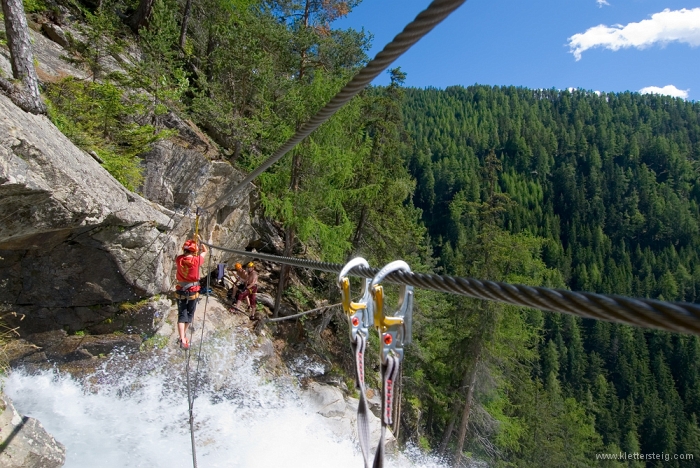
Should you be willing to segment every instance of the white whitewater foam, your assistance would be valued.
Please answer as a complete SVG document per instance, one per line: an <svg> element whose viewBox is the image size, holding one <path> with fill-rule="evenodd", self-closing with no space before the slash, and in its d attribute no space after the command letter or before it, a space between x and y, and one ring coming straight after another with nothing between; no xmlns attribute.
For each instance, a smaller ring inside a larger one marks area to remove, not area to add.
<svg viewBox="0 0 700 468"><path fill-rule="evenodd" d="M106 361L102 368L89 377L79 381L69 376L47 371L31 375L20 370L13 371L5 382L5 391L13 401L19 412L38 419L55 438L66 446L66 468L112 468L145 467L184 468L193 466L188 415L187 388L184 376L184 352L170 350L141 361L125 356L116 356ZM211 340L204 351L203 376L194 405L195 436L198 467L248 467L252 468L283 467L307 467L362 468L363 460L351 438L339 439L327 428L323 417L306 409L297 387L287 379L267 381L255 371L255 357L239 346L231 345L229 339ZM398 459L388 460L386 466L438 468L443 465L427 457L419 455L413 450ZM196 366L193 352L192 375Z"/></svg>

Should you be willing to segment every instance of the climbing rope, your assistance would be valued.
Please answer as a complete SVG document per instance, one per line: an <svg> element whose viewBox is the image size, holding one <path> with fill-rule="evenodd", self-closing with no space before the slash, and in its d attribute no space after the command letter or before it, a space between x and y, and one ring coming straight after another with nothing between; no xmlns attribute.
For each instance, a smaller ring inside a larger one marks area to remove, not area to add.
<svg viewBox="0 0 700 468"><path fill-rule="evenodd" d="M241 190L281 158L328 119L368 85L393 62L467 0L435 0L410 23L363 68L320 110L271 156L235 186L203 209L209 209Z"/></svg>
<svg viewBox="0 0 700 468"><path fill-rule="evenodd" d="M383 281L398 284L403 284L425 289L461 295L474 298L574 315L582 317L674 332L700 335L700 304L681 302L670 302L647 299L640 299L618 296L512 284L451 276L411 272L396 271L389 274ZM297 267L306 268L334 273L339 273L344 265L261 253L255 253L256 258ZM379 270L356 265L348 274L365 278L373 278ZM250 252L204 243L211 248L243 256L251 256Z"/></svg>
<svg viewBox="0 0 700 468"><path fill-rule="evenodd" d="M186 381L188 401L189 421L191 441L192 450L193 464L194 468L197 468L196 447L195 442L194 433L193 410L192 412L194 397L191 388L189 366L190 368L190 351L186 350L187 359L186 362Z"/></svg>
<svg viewBox="0 0 700 468"><path fill-rule="evenodd" d="M186 351L187 356L186 367L186 374L188 397L188 403L189 419L193 464L194 468L197 468L196 447L194 425L194 413L193 408L200 379L199 374L204 338L204 329L206 321L206 316L211 285L210 283L211 275L207 273L207 278L205 296L206 296L201 327L199 346L197 356L197 364L195 369L194 382L191 390L189 367L190 368L191 351L190 353L191 345ZM201 250L201 245L203 242L199 241L199 222L202 211L197 207L195 223L195 238L198 242ZM212 254L209 251L207 267L207 271L211 271ZM190 325L190 345L193 337L193 332Z"/></svg>

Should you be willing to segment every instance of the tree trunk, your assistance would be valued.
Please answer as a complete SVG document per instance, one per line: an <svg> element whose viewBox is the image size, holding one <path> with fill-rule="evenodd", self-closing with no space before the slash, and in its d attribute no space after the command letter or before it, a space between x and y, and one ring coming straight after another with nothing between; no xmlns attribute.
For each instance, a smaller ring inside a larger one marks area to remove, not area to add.
<svg viewBox="0 0 700 468"><path fill-rule="evenodd" d="M191 8L191 0L187 0L185 5L181 27L180 35L179 40L179 45L180 49L184 51L186 39L187 26L190 14Z"/></svg>
<svg viewBox="0 0 700 468"><path fill-rule="evenodd" d="M208 82L213 80L213 63L212 55L217 46L217 42L215 38L215 33L211 27L208 32L207 47L205 57L206 62L205 67L205 75Z"/></svg>
<svg viewBox="0 0 700 468"><path fill-rule="evenodd" d="M447 428L444 433L439 452L442 456L445 453L453 432L456 421L457 420L458 412L457 402L455 402L454 407L453 413ZM460 390L466 387L469 383L471 378L471 374L468 369L464 376L459 388Z"/></svg>
<svg viewBox="0 0 700 468"><path fill-rule="evenodd" d="M279 278L274 310L273 313L273 318L277 318L279 314L279 310L284 289L289 271L289 266L282 264L280 268L280 274ZM283 255L287 257L291 256L292 249L292 245L294 241L294 232L292 228L287 228L285 231L285 246Z"/></svg>
<svg viewBox="0 0 700 468"><path fill-rule="evenodd" d="M302 155L299 149L292 153L292 168L290 179L290 190L295 194L299 189L301 175ZM276 318L280 307L282 294L288 272L288 267L284 264L280 270L280 277L273 316ZM285 245L284 256L291 256L295 234L293 227L287 227L285 230Z"/></svg>
<svg viewBox="0 0 700 468"><path fill-rule="evenodd" d="M454 427L457 417L456 410L452 416L444 433L443 434L443 438L439 450L439 454L442 455L444 454L446 450L453 433Z"/></svg>
<svg viewBox="0 0 700 468"><path fill-rule="evenodd" d="M11 65L14 78L21 81L22 88L18 89L5 79L0 86L13 101L17 105L24 110L36 114L46 114L46 108L41 99L36 72L34 66L28 27L22 0L1 0L8 46L10 51Z"/></svg>
<svg viewBox="0 0 700 468"><path fill-rule="evenodd" d="M139 29L148 25L148 22L151 15L154 4L154 0L140 0L139 4L136 11L130 16L128 18L126 22L129 27L131 28L134 33L138 33Z"/></svg>
<svg viewBox="0 0 700 468"><path fill-rule="evenodd" d="M305 74L305 69L307 57L308 52L307 49L303 49L300 54L299 73L298 79L301 81ZM310 13L311 15L310 4L310 0L306 0L304 12L302 18L305 29L309 27Z"/></svg>
<svg viewBox="0 0 700 468"><path fill-rule="evenodd" d="M455 459L454 464L458 466L461 461L464 443L466 436L468 423L471 410L472 403L479 359L479 355L477 355L472 367L467 373L469 384L460 423L459 431L455 453Z"/></svg>
<svg viewBox="0 0 700 468"><path fill-rule="evenodd" d="M285 277L287 273L288 266L284 264L280 264L280 269L279 278L273 314L273 318L277 318L279 315L279 310L281 303L282 295L285 284Z"/></svg>
<svg viewBox="0 0 700 468"><path fill-rule="evenodd" d="M368 217L368 208L365 204L362 208L359 221L358 221L352 241L352 246L353 252L358 252L360 242L362 237L362 233L366 222Z"/></svg>

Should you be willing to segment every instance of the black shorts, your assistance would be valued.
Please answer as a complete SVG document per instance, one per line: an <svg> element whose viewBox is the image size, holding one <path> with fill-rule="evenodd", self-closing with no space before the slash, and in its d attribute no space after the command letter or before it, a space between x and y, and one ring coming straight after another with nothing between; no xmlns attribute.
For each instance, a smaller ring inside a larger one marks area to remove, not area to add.
<svg viewBox="0 0 700 468"><path fill-rule="evenodd" d="M193 320L196 307L198 299L177 299L178 309L178 323L191 323Z"/></svg>

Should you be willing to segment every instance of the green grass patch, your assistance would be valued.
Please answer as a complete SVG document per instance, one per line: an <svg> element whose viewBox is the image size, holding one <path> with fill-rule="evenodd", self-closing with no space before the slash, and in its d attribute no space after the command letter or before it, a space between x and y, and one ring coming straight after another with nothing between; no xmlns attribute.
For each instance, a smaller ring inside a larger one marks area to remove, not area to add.
<svg viewBox="0 0 700 468"><path fill-rule="evenodd" d="M121 313L128 312L135 312L141 309L147 305L153 298L147 298L139 301L133 302L124 302L119 305L119 310Z"/></svg>
<svg viewBox="0 0 700 468"><path fill-rule="evenodd" d="M150 351L158 349L162 349L166 347L168 343L169 339L167 336L161 335L153 335L145 340L141 345L140 350L143 351Z"/></svg>
<svg viewBox="0 0 700 468"><path fill-rule="evenodd" d="M9 370L9 364L6 353L6 349L10 341L15 338L19 336L17 329L10 328L6 326L4 322L0 321L0 375L6 375Z"/></svg>
<svg viewBox="0 0 700 468"><path fill-rule="evenodd" d="M48 6L40 0L23 0L23 4L25 13L29 14L33 13L37 13L48 10Z"/></svg>
<svg viewBox="0 0 700 468"><path fill-rule="evenodd" d="M154 142L170 137L174 132L169 130L157 131L152 125L139 123L146 113L141 96L126 93L115 84L83 81L70 77L56 83L47 84L45 95L51 120L71 141L85 151L93 151L102 159L104 167L129 190L137 190L143 179L140 155L148 151Z"/></svg>

